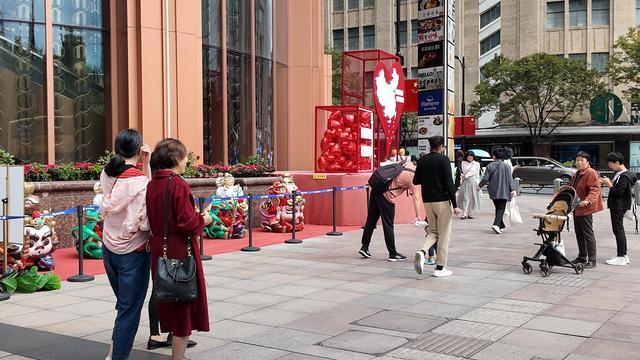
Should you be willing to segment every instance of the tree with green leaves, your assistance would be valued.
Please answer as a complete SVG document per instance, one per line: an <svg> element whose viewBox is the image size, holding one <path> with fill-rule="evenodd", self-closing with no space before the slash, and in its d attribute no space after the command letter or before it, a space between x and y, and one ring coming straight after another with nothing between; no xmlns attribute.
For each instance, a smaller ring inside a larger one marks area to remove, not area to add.
<svg viewBox="0 0 640 360"><path fill-rule="evenodd" d="M332 105L340 105L342 96L341 92L342 84L342 78L341 73L342 69L342 50L336 48L332 49L326 46L325 50L325 54L331 55L332 61Z"/></svg>
<svg viewBox="0 0 640 360"><path fill-rule="evenodd" d="M622 91L625 97L631 102L640 102L640 27L635 27L630 29L627 33L619 37L614 46L614 50L608 61L608 69L610 77L615 85L619 85L623 84L629 87Z"/></svg>
<svg viewBox="0 0 640 360"><path fill-rule="evenodd" d="M418 128L418 118L417 113L413 112L404 112L401 117L400 122L400 138L399 140L400 146L405 148L410 146L415 134L417 134Z"/></svg>
<svg viewBox="0 0 640 360"><path fill-rule="evenodd" d="M600 74L595 71L587 69L584 63L544 53L537 53L516 60L512 60L499 55L481 69L485 79L474 89L479 99L471 104L470 113L478 117L490 111L497 111L495 122L500 125L520 126L528 128L531 142L535 153L539 143L554 132L557 127L574 123L573 116L584 110L594 96L604 92L604 85Z"/></svg>

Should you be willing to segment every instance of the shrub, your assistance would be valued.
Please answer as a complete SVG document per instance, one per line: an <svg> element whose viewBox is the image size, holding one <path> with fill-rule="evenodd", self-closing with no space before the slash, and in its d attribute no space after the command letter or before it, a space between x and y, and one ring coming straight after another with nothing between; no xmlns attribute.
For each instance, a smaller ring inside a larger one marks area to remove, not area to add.
<svg viewBox="0 0 640 360"><path fill-rule="evenodd" d="M15 161L12 155L6 151L4 149L0 148L0 165L12 165L16 162Z"/></svg>

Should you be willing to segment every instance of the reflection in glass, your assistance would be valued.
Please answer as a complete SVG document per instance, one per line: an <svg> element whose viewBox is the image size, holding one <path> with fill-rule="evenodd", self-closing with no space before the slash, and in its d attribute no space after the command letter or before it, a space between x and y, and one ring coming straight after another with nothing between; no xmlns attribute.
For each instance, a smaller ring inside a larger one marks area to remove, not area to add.
<svg viewBox="0 0 640 360"><path fill-rule="evenodd" d="M45 32L43 23L44 19L43 0L0 0L0 146L15 156L19 162L47 162L46 102L46 92L44 72L45 66Z"/></svg>
<svg viewBox="0 0 640 360"><path fill-rule="evenodd" d="M54 23L72 26L53 26L53 50L54 68L53 72L54 90L54 110L56 162L83 162L96 160L108 146L107 135L106 102L105 80L106 76L105 50L108 43L107 34L100 29L92 30L86 27L99 28L107 22L103 20L103 6L101 0L53 0Z"/></svg>
<svg viewBox="0 0 640 360"><path fill-rule="evenodd" d="M202 30L203 44L221 47L221 0L202 0Z"/></svg>
<svg viewBox="0 0 640 360"><path fill-rule="evenodd" d="M273 121L272 110L273 98L272 61L264 59L256 58L256 65L256 126L258 130L256 133L257 140L256 145L257 154L273 165L273 140L274 136L273 131Z"/></svg>
<svg viewBox="0 0 640 360"><path fill-rule="evenodd" d="M256 42L256 56L271 59L272 57L272 0L255 0L255 18L256 24L255 28L256 32L255 36Z"/></svg>
<svg viewBox="0 0 640 360"><path fill-rule="evenodd" d="M227 0L227 45L229 50L236 50L241 52L250 53L250 33L251 29L250 24L250 1Z"/></svg>
<svg viewBox="0 0 640 360"><path fill-rule="evenodd" d="M248 157L252 155L251 128L251 93L250 89L251 69L251 59L250 55L242 54L229 51L228 56L228 129L228 160L230 164L236 164L245 161Z"/></svg>
<svg viewBox="0 0 640 360"><path fill-rule="evenodd" d="M223 116L222 77L221 66L222 52L219 48L205 46L203 49L203 107L204 120L203 125L203 132L204 160L205 164L210 164L224 161L223 137L226 135L222 132L223 126Z"/></svg>

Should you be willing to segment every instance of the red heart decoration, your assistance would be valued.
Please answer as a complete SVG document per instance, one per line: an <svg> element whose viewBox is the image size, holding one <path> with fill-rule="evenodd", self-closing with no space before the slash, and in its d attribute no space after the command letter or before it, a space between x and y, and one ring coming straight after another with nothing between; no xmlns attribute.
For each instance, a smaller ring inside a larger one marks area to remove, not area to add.
<svg viewBox="0 0 640 360"><path fill-rule="evenodd" d="M352 114L345 114L343 117L343 121L344 125L349 126L349 127L354 125L355 121L355 116Z"/></svg>
<svg viewBox="0 0 640 360"><path fill-rule="evenodd" d="M331 129L339 128L342 125L340 121L338 120L329 120L328 124L328 128Z"/></svg>
<svg viewBox="0 0 640 360"><path fill-rule="evenodd" d="M329 146L331 143L330 139L329 139L325 137L321 140L321 148L322 152L325 152L329 147Z"/></svg>
<svg viewBox="0 0 640 360"><path fill-rule="evenodd" d="M341 131L339 134L339 140L343 141L349 139L350 137L350 133L346 131Z"/></svg>
<svg viewBox="0 0 640 360"><path fill-rule="evenodd" d="M374 69L374 100L377 114L381 125L387 139L396 138L404 103L404 83L405 79L401 64L398 62L394 62L391 67L391 72L383 62L378 62ZM392 141L386 141L386 154L388 154L392 145Z"/></svg>
<svg viewBox="0 0 640 360"><path fill-rule="evenodd" d="M333 172L342 171L342 166L341 166L337 164L332 164L328 166L327 166L326 170L329 171Z"/></svg>
<svg viewBox="0 0 640 360"><path fill-rule="evenodd" d="M327 166L328 166L328 161L325 155L322 155L318 160L318 166L321 171L325 171Z"/></svg>

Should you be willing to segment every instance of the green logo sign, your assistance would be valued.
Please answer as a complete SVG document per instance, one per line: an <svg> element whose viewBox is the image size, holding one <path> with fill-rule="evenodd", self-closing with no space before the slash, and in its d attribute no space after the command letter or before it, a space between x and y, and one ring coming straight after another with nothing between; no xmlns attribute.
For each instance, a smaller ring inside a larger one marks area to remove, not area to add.
<svg viewBox="0 0 640 360"><path fill-rule="evenodd" d="M615 122L621 115L623 111L623 105L621 99L617 96L611 93L608 93L595 97L591 101L589 110L593 121L603 124L607 124Z"/></svg>

